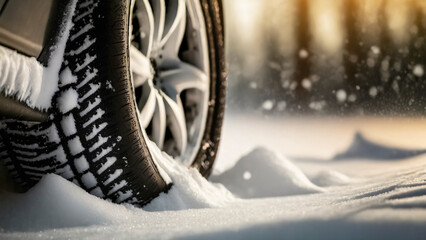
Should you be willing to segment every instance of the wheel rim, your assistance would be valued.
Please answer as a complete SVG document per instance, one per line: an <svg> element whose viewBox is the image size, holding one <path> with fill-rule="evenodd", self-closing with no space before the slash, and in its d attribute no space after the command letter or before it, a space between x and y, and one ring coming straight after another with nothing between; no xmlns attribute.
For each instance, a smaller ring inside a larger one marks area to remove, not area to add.
<svg viewBox="0 0 426 240"><path fill-rule="evenodd" d="M140 115L141 126L145 129L148 137L167 153L188 166L194 161L203 137L206 123L210 88L208 46L203 14L199 1L191 0L135 0L132 5L131 30L130 63L137 104Z"/></svg>

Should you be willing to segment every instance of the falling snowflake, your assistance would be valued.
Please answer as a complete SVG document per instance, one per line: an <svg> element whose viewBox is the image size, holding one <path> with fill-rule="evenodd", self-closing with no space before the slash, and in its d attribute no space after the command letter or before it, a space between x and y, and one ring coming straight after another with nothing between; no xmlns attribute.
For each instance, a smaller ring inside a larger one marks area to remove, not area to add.
<svg viewBox="0 0 426 240"><path fill-rule="evenodd" d="M306 78L302 80L302 87L306 89L307 90L311 90L312 86L312 85L311 81L307 78Z"/></svg>
<svg viewBox="0 0 426 240"><path fill-rule="evenodd" d="M369 91L369 95L373 98L375 98L376 97L378 93L378 89L377 88L373 86L374 87L371 87Z"/></svg>
<svg viewBox="0 0 426 240"><path fill-rule="evenodd" d="M307 58L309 56L309 52L307 50L303 49L302 48L299 52L299 57L305 59L303 58Z"/></svg>
<svg viewBox="0 0 426 240"><path fill-rule="evenodd" d="M347 94L345 90L341 89L337 91L336 92L336 98L339 103L341 103L345 102L347 98Z"/></svg>
<svg viewBox="0 0 426 240"><path fill-rule="evenodd" d="M379 55L380 53L381 52L379 47L377 46L373 46L372 45L371 50L375 55Z"/></svg>
<svg viewBox="0 0 426 240"><path fill-rule="evenodd" d="M413 70L413 74L418 77L422 77L424 74L424 69L422 65L418 64L414 66Z"/></svg>
<svg viewBox="0 0 426 240"><path fill-rule="evenodd" d="M272 109L274 106L274 102L270 100L266 100L262 105L262 108L265 110L272 110Z"/></svg>

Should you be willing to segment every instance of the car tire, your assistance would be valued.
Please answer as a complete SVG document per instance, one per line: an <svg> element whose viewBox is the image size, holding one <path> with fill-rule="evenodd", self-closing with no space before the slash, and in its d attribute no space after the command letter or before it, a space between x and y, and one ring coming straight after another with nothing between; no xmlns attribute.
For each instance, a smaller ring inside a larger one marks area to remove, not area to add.
<svg viewBox="0 0 426 240"><path fill-rule="evenodd" d="M74 183L93 195L119 203L126 203L143 206L161 193L169 190L171 184L152 159L145 135L139 121L139 116L130 69L129 32L131 1L86 1L78 0L72 20L73 23L65 49L64 59L59 76L59 87L52 100L52 105L48 110L49 120L41 123L10 120L2 121L0 149L1 160L13 178L26 190L33 186L46 174L55 173ZM198 169L205 177L210 174L220 138L220 131L223 117L225 93L225 69L223 45L223 22L220 1L201 0L208 35L211 72L211 80L208 115L202 144L192 165Z"/></svg>

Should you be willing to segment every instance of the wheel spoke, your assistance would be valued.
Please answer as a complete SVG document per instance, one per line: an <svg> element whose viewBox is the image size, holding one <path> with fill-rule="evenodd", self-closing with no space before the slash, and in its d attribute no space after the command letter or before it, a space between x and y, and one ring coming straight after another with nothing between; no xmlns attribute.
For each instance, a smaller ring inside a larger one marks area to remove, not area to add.
<svg viewBox="0 0 426 240"><path fill-rule="evenodd" d="M141 43L140 50L141 51L143 55L147 56L149 58L151 54L152 47L154 36L154 24L155 26L153 12L150 5L148 0L136 0L136 4L138 9L139 10L135 13L139 22L139 26L140 26L139 30Z"/></svg>
<svg viewBox="0 0 426 240"><path fill-rule="evenodd" d="M134 13L137 17L132 21L138 29L134 29L132 43L135 47L130 47L131 69L136 91L142 91L137 93L141 126L147 129L150 138L157 146L171 155L185 157L191 163L195 155L191 152L199 148L206 119L209 89L210 85L209 77L210 73L208 53L208 46L204 24L204 16L199 0L135 0L136 4ZM199 91L184 91L190 89L196 89ZM185 98L185 104L180 100Z"/></svg>
<svg viewBox="0 0 426 240"><path fill-rule="evenodd" d="M154 45L159 44L163 35L165 19L166 11L165 1L163 0L152 0L154 1L150 1L154 19Z"/></svg>
<svg viewBox="0 0 426 240"><path fill-rule="evenodd" d="M155 108L155 112L152 119L152 129L151 140L155 142L159 148L163 148L166 131L166 110L162 95L157 91L159 90L155 90L156 101L157 103Z"/></svg>
<svg viewBox="0 0 426 240"><path fill-rule="evenodd" d="M172 99L176 101L177 96L183 91L187 89L198 89L204 92L206 92L208 88L209 80L208 82L208 77L205 73L198 69L186 63L181 62L177 69L170 70L162 72L160 78L163 87L166 92Z"/></svg>
<svg viewBox="0 0 426 240"><path fill-rule="evenodd" d="M144 129L148 126L152 119L155 111L156 109L156 104L157 100L156 95L156 91L158 91L153 88L152 84L148 84L142 87L142 96L138 104L138 108L142 110L140 111L141 119L141 123Z"/></svg>
<svg viewBox="0 0 426 240"><path fill-rule="evenodd" d="M186 15L185 4L184 0L180 0L176 1L170 1L169 5L171 9L167 15L167 19L166 26L168 30L164 35L162 39L160 44L162 48L162 53L165 63L170 60L178 59L178 53L185 33L186 21Z"/></svg>
<svg viewBox="0 0 426 240"><path fill-rule="evenodd" d="M179 100L177 103L163 93L163 97L166 108L167 118L167 123L169 127L175 141L175 146L180 156L185 151L187 143L187 131L186 124L183 107Z"/></svg>
<svg viewBox="0 0 426 240"><path fill-rule="evenodd" d="M152 78L153 77L151 69L151 64L149 59L140 52L137 48L132 45L130 47L130 57L131 61L130 68L133 76L134 86L136 88L144 84L147 80Z"/></svg>
<svg viewBox="0 0 426 240"><path fill-rule="evenodd" d="M203 12L200 5L197 1L190 0L186 2L187 14L186 34L191 36L186 39L187 48L180 52L179 56L182 61L189 62L205 72L209 72L209 62L208 58L202 56L207 56L208 52L207 44L206 31L204 23L199 21L203 18Z"/></svg>
<svg viewBox="0 0 426 240"><path fill-rule="evenodd" d="M166 16L165 21L164 32L161 41L161 46L165 46L167 44L171 44L171 50L176 50L174 53L177 55L178 48L181 44L185 30L186 22L186 8L184 0L175 0L173 1L169 1L167 8Z"/></svg>

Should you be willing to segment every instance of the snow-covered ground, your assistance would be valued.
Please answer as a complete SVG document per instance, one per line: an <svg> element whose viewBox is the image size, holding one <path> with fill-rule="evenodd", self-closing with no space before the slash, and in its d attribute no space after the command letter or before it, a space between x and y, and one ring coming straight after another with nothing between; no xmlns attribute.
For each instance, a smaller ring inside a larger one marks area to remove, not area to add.
<svg viewBox="0 0 426 240"><path fill-rule="evenodd" d="M426 121L421 119L384 119L364 118L330 119L262 118L228 115L224 128L224 135L215 173L208 182L195 171L185 169L159 151L154 151L154 155L174 182L174 186L168 194L163 194L143 209L113 204L94 197L55 175L49 175L25 195L0 191L0 239L168 239L172 238L183 239L338 239L342 238L361 239L381 238L392 239L421 239L426 233L426 156L415 150L426 149L426 134L422 131Z"/></svg>

